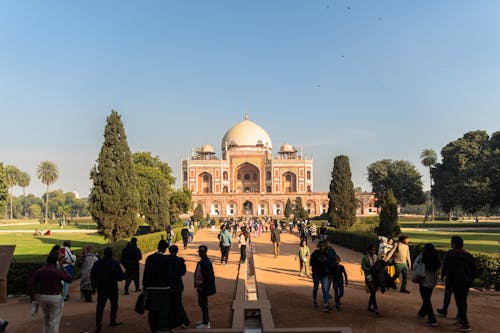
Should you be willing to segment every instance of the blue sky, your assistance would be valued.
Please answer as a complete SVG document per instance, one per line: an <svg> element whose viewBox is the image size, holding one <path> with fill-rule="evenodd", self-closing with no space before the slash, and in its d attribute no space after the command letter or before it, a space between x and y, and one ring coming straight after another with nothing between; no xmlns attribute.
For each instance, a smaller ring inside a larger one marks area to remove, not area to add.
<svg viewBox="0 0 500 333"><path fill-rule="evenodd" d="M500 1L269 1L1 1L0 7L0 160L30 173L32 180L28 191L39 195L45 190L35 174L36 166L41 160L53 160L60 168L60 177L53 187L88 195L90 185L88 175L101 147L106 117L114 108L122 115L131 151L150 151L172 166L175 176L179 179L180 161L188 156L192 148L210 142L219 153L222 136L233 125L242 120L245 112L270 134L275 150L284 142L303 147L304 153L314 158L316 191L327 191L334 157L342 153L349 156L355 185L370 190L366 177L366 165L383 158L410 160L423 172L424 187L428 189L427 172L418 162L421 149L431 148L439 152L444 145L471 130L483 129L490 133L500 129Z"/></svg>

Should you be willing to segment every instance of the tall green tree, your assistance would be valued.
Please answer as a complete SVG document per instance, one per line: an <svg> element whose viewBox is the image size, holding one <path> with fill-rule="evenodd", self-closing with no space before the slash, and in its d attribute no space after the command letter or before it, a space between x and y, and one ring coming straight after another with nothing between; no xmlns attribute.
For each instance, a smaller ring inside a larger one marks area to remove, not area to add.
<svg viewBox="0 0 500 333"><path fill-rule="evenodd" d="M18 176L18 185L23 188L23 197L27 196L26 195L26 186L27 188L30 184L31 180L30 175L26 172L20 172L20 173ZM23 214L26 218L27 212L27 210L28 206L24 206L23 204Z"/></svg>
<svg viewBox="0 0 500 333"><path fill-rule="evenodd" d="M352 177L349 160L348 156L343 155L335 156L333 168L331 175L330 191L328 195L329 199L328 215L329 223L337 228L344 230L353 225L356 219L357 200L355 194L354 185L352 181Z"/></svg>
<svg viewBox="0 0 500 333"><path fill-rule="evenodd" d="M294 207L294 216L302 220L306 219L310 216L309 215L307 211L304 207L302 202L302 198L300 197L296 197Z"/></svg>
<svg viewBox="0 0 500 333"><path fill-rule="evenodd" d="M491 203L495 195L492 185L492 171L491 164L492 162L491 145L487 131L472 131L463 135L463 137L449 143L441 150L442 162L437 164L432 173L434 181L433 194L439 201L444 209L451 209L458 206L468 213L476 214L482 209Z"/></svg>
<svg viewBox="0 0 500 333"><path fill-rule="evenodd" d="M368 179L372 186L372 190L375 194L377 201L380 201L385 191L390 187L399 204L403 206L407 204L422 204L425 200L423 189L422 176L412 163L408 161L384 159L374 162L368 166Z"/></svg>
<svg viewBox="0 0 500 333"><path fill-rule="evenodd" d="M42 183L46 185L46 191L45 214L45 218L44 222L47 223L48 221L48 214L49 186L53 184L57 181L59 173L57 165L53 161L44 160L38 164L37 169L37 176Z"/></svg>
<svg viewBox="0 0 500 333"><path fill-rule="evenodd" d="M7 201L8 197L8 189L6 177L5 168L2 162L0 162L0 216L4 216L6 212Z"/></svg>
<svg viewBox="0 0 500 333"><path fill-rule="evenodd" d="M89 197L89 206L92 216L98 225L99 232L104 235L106 239L114 241L134 235L138 227L139 195L137 188L137 177L133 167L131 154L124 128L120 115L114 109L108 117L104 132L104 141L97 160L97 164L91 169L90 178L93 183Z"/></svg>
<svg viewBox="0 0 500 333"><path fill-rule="evenodd" d="M430 197L431 201L431 221L435 221L435 210L432 192L432 173L431 171L437 162L437 156L436 152L432 149L427 148L422 151L420 155L421 163L426 167L429 169L429 185L431 189Z"/></svg>
<svg viewBox="0 0 500 333"><path fill-rule="evenodd" d="M198 203L199 204L197 204L192 217L190 218L194 221L197 222L202 220L203 218L203 209L202 205Z"/></svg>
<svg viewBox="0 0 500 333"><path fill-rule="evenodd" d="M389 187L384 193L382 197L381 204L381 209L379 218L380 220L379 225L376 231L379 236L383 236L391 238L397 235L401 232L398 222L398 212L397 201L392 191Z"/></svg>
<svg viewBox="0 0 500 333"><path fill-rule="evenodd" d="M167 209L168 219L161 218L165 223L170 224L170 207L169 198L173 190L171 186L175 183L175 179L172 175L172 168L166 163L161 161L158 156L154 156L149 152L137 152L132 154L133 165L138 178L138 187L140 199L140 214L144 216L145 221L154 221L155 225L150 227L156 231L158 218L157 214ZM161 189L164 193L158 193L151 198L149 194L154 193ZM151 205L160 206L156 208L151 207ZM148 216L149 213L154 214L154 216ZM159 200L161 201L152 201L152 199Z"/></svg>
<svg viewBox="0 0 500 333"><path fill-rule="evenodd" d="M19 176L21 172L18 168L12 165L7 165L5 168L7 185L9 189L9 200L10 204L9 207L10 219L13 219L13 191L14 187L18 184L19 178Z"/></svg>
<svg viewBox="0 0 500 333"><path fill-rule="evenodd" d="M293 210L293 206L290 198L288 198L286 203L285 206L284 211L284 215L286 219L289 219L290 215L291 215Z"/></svg>
<svg viewBox="0 0 500 333"><path fill-rule="evenodd" d="M144 214L146 223L150 226L152 231L164 231L166 226L166 225L170 224L169 206L169 202L167 196L167 192L164 184L162 180L157 179L151 181L151 185L147 194L147 198L148 204L145 208Z"/></svg>

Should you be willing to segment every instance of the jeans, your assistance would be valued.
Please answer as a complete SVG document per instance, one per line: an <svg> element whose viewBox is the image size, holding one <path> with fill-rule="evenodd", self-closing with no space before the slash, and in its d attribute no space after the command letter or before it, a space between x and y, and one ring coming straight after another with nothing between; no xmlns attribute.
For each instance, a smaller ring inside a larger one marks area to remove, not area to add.
<svg viewBox="0 0 500 333"><path fill-rule="evenodd" d="M63 290L62 294L64 300L65 299L68 297L69 287L69 282L64 281L63 284ZM74 266L70 265L68 265L64 267L65 272L72 278L74 273Z"/></svg>
<svg viewBox="0 0 500 333"><path fill-rule="evenodd" d="M333 285L335 296L335 306L338 308L340 305L340 299L343 297L344 293L344 281L342 280L333 280Z"/></svg>
<svg viewBox="0 0 500 333"><path fill-rule="evenodd" d="M418 312L418 316L423 317L427 316L428 321L429 323L433 323L437 322L436 318L434 314L432 305L431 301L431 297L433 290L433 288L429 288L425 287L420 284L419 289L420 293L423 303L419 311Z"/></svg>
<svg viewBox="0 0 500 333"><path fill-rule="evenodd" d="M137 270L127 270L125 274L125 284L124 289L127 293L128 292L131 282L134 281L135 289L138 290L139 288L139 271L137 267Z"/></svg>
<svg viewBox="0 0 500 333"><path fill-rule="evenodd" d="M116 321L118 306L118 290L98 290L97 296L96 319L96 326L101 326L102 322L104 309L107 301L109 299L111 304L110 319L110 324L115 323Z"/></svg>
<svg viewBox="0 0 500 333"><path fill-rule="evenodd" d="M207 325L209 322L209 315L208 302L208 298L207 293L200 289L197 290L198 298L198 304L200 307L202 311L203 320L203 324Z"/></svg>
<svg viewBox="0 0 500 333"><path fill-rule="evenodd" d="M242 263L246 261L246 245L241 245L240 248L240 262Z"/></svg>
<svg viewBox="0 0 500 333"><path fill-rule="evenodd" d="M58 333L60 321L62 314L64 306L64 301L61 295L54 295L36 294L34 298L38 301L43 313L43 333Z"/></svg>
<svg viewBox="0 0 500 333"><path fill-rule="evenodd" d="M443 300L443 305L442 310L446 315L450 303L451 301L451 297L453 293L453 288L447 283L445 283L445 288Z"/></svg>
<svg viewBox="0 0 500 333"><path fill-rule="evenodd" d="M228 258L230 250L230 246L222 246L221 251L221 263L225 262L227 265L228 261Z"/></svg>
<svg viewBox="0 0 500 333"><path fill-rule="evenodd" d="M313 276L313 300L316 300L317 296L318 286L319 288L319 284L321 281L322 290L324 305L327 305L329 302L329 288L330 284L328 275L321 277L313 273L312 278Z"/></svg>
<svg viewBox="0 0 500 333"><path fill-rule="evenodd" d="M467 313L467 298L469 290L469 286L457 286L453 288L453 290L456 304L458 312L458 320L463 324L468 324Z"/></svg>
<svg viewBox="0 0 500 333"><path fill-rule="evenodd" d="M399 278L400 273L402 275L402 279L401 290L406 290L407 284L408 271L408 267L407 263L403 263L401 264L395 264L395 274L393 278L395 281L398 277Z"/></svg>

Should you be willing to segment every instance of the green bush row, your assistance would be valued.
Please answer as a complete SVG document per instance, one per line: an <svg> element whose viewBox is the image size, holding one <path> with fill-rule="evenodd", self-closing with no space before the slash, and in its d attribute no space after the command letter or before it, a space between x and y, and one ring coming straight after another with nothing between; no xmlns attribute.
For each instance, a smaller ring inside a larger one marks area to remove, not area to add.
<svg viewBox="0 0 500 333"><path fill-rule="evenodd" d="M8 294L27 294L28 282L32 274L45 263L47 253L28 260L18 260L14 257L10 266L7 278L7 282ZM137 245L143 254L151 252L157 249L158 242L163 238L165 238L165 232L157 232L148 234L136 236L137 240ZM113 243L98 245L93 245L93 251L101 257L103 254L104 248L110 246L113 250L113 255L115 259L119 260L123 249L124 249L128 241L126 240L120 240ZM173 242L181 241L181 227L173 228L175 235ZM78 267L75 267L75 272L74 279L78 278L80 273ZM74 251L78 258L80 258L82 254L82 249Z"/></svg>
<svg viewBox="0 0 500 333"><path fill-rule="evenodd" d="M474 256L478 270L478 277L474 283L476 286L496 290L500 290L500 255L491 254L482 252L470 251L470 253ZM378 236L372 233L336 230L333 228L329 228L329 239L335 244L364 253L371 244L378 244ZM424 246L420 244L410 244L410 255L413 260L420 254ZM437 248L442 263L446 254L449 249Z"/></svg>

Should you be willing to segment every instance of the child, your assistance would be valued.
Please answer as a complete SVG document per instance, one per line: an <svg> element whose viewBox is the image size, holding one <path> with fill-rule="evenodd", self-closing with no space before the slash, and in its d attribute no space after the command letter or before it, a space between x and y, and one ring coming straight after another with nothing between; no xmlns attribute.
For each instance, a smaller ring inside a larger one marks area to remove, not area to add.
<svg viewBox="0 0 500 333"><path fill-rule="evenodd" d="M341 299L344 294L344 278L346 288L348 284L348 278L344 266L340 262L340 257L336 257L333 262L332 276L333 286L335 294L335 306L338 311L340 311Z"/></svg>

